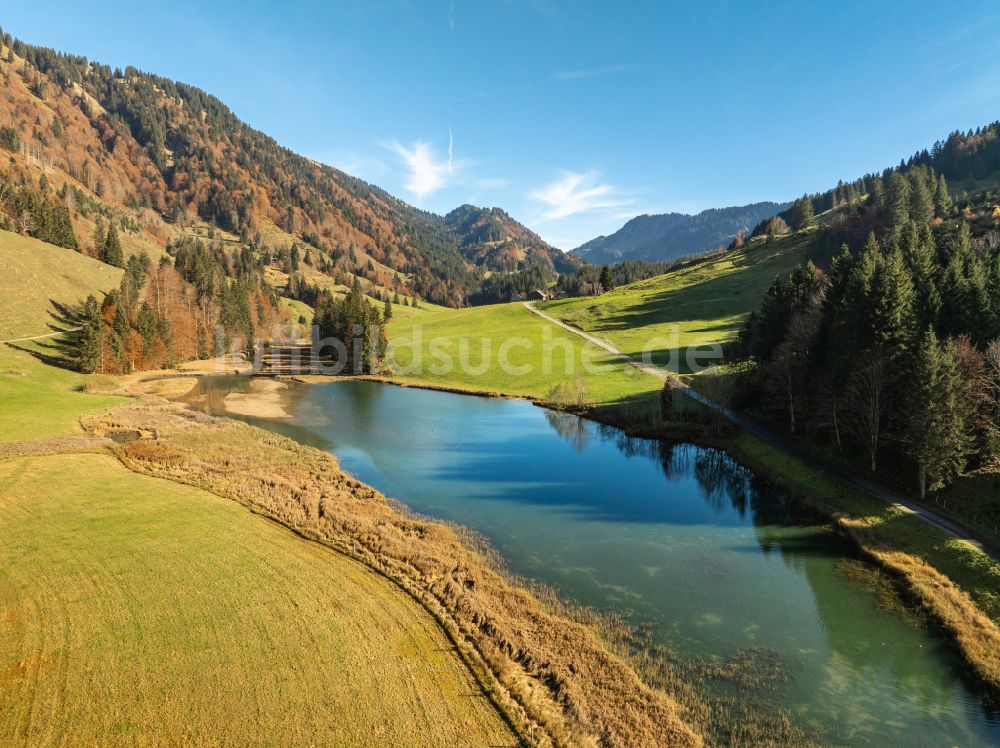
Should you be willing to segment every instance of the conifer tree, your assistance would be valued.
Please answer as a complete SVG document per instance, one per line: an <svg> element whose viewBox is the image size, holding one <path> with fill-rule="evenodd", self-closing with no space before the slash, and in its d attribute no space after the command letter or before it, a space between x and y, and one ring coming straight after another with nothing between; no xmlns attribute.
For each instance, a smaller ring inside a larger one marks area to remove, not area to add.
<svg viewBox="0 0 1000 748"><path fill-rule="evenodd" d="M989 293L987 272L979 258L971 247L968 225L963 222L949 262L941 280L941 291L942 307L940 317L940 328L943 335L955 337L968 332L976 345L983 349L997 335L997 322L992 313L993 305Z"/></svg>
<svg viewBox="0 0 1000 748"><path fill-rule="evenodd" d="M911 347L911 331L913 327L913 285L899 249L894 249L878 262L873 277L871 291L871 307L872 313L871 326L874 345L884 352L891 368L890 375L894 378L899 377Z"/></svg>
<svg viewBox="0 0 1000 748"><path fill-rule="evenodd" d="M106 238L105 230L103 220L99 216L96 221L92 237L93 245L96 253L100 256L103 251Z"/></svg>
<svg viewBox="0 0 1000 748"><path fill-rule="evenodd" d="M117 303L115 309L115 313L112 324L112 344L116 354L121 358L124 354L130 326L124 307L121 303Z"/></svg>
<svg viewBox="0 0 1000 748"><path fill-rule="evenodd" d="M886 206L886 199L885 188L881 177L876 177L872 184L871 197L870 206L877 212L882 213Z"/></svg>
<svg viewBox="0 0 1000 748"><path fill-rule="evenodd" d="M796 231L800 231L812 227L815 222L815 218L813 206L811 201L807 196L803 196L793 204L790 217L791 221L791 228Z"/></svg>
<svg viewBox="0 0 1000 748"><path fill-rule="evenodd" d="M101 261L113 266L123 268L125 267L124 254L118 234L113 224L110 224L100 253Z"/></svg>
<svg viewBox="0 0 1000 748"><path fill-rule="evenodd" d="M910 184L906 177L899 171L894 171L890 179L887 201L890 221L893 227L902 227L910 218Z"/></svg>
<svg viewBox="0 0 1000 748"><path fill-rule="evenodd" d="M875 343L874 332L872 328L872 286L877 266L881 258L881 249L872 231L869 235L861 254L853 264L847 283L844 303L845 309L843 328L852 341L855 354L872 349Z"/></svg>
<svg viewBox="0 0 1000 748"><path fill-rule="evenodd" d="M934 216L934 204L932 191L929 187L923 170L918 168L911 170L910 178L910 218L920 224L930 223Z"/></svg>
<svg viewBox="0 0 1000 748"><path fill-rule="evenodd" d="M99 306L94 295L89 295L84 303L77 361L80 371L87 373L93 373L99 370L103 356L104 328Z"/></svg>
<svg viewBox="0 0 1000 748"><path fill-rule="evenodd" d="M601 286L605 292L613 290L615 286L614 279L610 268L608 265L604 265L601 270L599 280Z"/></svg>
<svg viewBox="0 0 1000 748"><path fill-rule="evenodd" d="M921 231L916 222L911 221L907 229L901 236L902 253L913 285L914 306L913 310L916 330L925 330L929 327L936 328L941 307L941 300L936 281L936 251L933 236L927 224Z"/></svg>
<svg viewBox="0 0 1000 748"><path fill-rule="evenodd" d="M392 318L393 314L392 304L387 294L385 299L383 311L383 319L387 321Z"/></svg>
<svg viewBox="0 0 1000 748"><path fill-rule="evenodd" d="M953 203L947 185L944 174L940 174L936 186L934 198L936 214L941 217L948 217L951 213L953 209Z"/></svg>
<svg viewBox="0 0 1000 748"><path fill-rule="evenodd" d="M917 464L918 474L918 486L922 499L931 490L939 488L964 469L969 443L967 418L969 414L960 396L960 382L958 370L954 357L947 351L942 350L933 331L929 329L922 336L915 358L907 437L910 454Z"/></svg>
<svg viewBox="0 0 1000 748"><path fill-rule="evenodd" d="M158 334L158 327L157 320L150 304L144 300L137 317L136 328L142 338L144 353L148 355L152 345Z"/></svg>

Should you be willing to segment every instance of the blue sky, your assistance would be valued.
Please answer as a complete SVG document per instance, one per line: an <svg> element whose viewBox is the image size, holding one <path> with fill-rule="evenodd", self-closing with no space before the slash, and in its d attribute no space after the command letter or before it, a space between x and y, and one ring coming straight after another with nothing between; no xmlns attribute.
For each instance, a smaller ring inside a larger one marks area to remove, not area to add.
<svg viewBox="0 0 1000 748"><path fill-rule="evenodd" d="M950 132L1000 120L1000 7L994 2L933 3L929 2L560 2L556 0L426 0L371 2L170 2L74 2L10 3L0 18L5 29L29 42L78 53L112 65L137 67L199 86L218 96L245 120L294 150L356 174L425 209L443 213L464 202L503 207L558 247L571 248L641 213L699 210L771 199L786 200L892 164Z"/></svg>

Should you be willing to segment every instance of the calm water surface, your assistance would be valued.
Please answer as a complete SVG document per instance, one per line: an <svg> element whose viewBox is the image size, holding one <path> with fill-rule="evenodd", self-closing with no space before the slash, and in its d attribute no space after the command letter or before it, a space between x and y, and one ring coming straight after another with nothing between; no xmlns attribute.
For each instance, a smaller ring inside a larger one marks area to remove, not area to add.
<svg viewBox="0 0 1000 748"><path fill-rule="evenodd" d="M775 677L741 685L723 681L706 683L708 698L739 695L786 711L794 725L825 744L900 746L1000 745L1000 723L965 679L949 643L887 602L887 588L858 578L863 569L843 541L797 510L787 497L716 449L625 438L620 432L520 401L487 399L363 382L339 382L309 387L298 401L293 423L259 423L334 452L349 472L421 513L461 523L484 534L518 574L555 586L563 596L598 609L622 611L649 629L653 640L683 659L747 663Z"/></svg>

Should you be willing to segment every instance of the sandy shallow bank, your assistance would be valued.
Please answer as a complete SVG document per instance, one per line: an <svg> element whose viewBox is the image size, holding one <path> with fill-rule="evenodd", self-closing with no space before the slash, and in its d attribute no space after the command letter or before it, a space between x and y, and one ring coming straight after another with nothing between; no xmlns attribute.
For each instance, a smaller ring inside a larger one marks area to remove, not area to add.
<svg viewBox="0 0 1000 748"><path fill-rule="evenodd" d="M250 392L245 393L233 392L225 396L223 404L227 412L238 415L261 418L276 419L290 418L292 414L290 410L289 386L283 382L272 379L254 378L250 384Z"/></svg>

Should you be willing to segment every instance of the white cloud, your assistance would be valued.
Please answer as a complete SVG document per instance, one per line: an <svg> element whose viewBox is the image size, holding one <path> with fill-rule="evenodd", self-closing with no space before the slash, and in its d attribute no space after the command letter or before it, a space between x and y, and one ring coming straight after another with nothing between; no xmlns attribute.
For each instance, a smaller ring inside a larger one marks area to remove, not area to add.
<svg viewBox="0 0 1000 748"><path fill-rule="evenodd" d="M386 144L387 148L398 155L410 173L404 187L412 193L418 201L447 186L454 167L450 152L448 162L438 161L429 143L418 140L409 149L394 139Z"/></svg>
<svg viewBox="0 0 1000 748"><path fill-rule="evenodd" d="M448 159L447 164L449 176L453 174L453 149L454 143L452 130L449 125L448 153Z"/></svg>
<svg viewBox="0 0 1000 748"><path fill-rule="evenodd" d="M598 182L599 174L596 170L583 173L565 172L561 178L531 193L531 197L549 206L543 214L544 218L550 220L562 219L578 214L623 207L632 204L633 200L617 196L618 188L612 185Z"/></svg>

